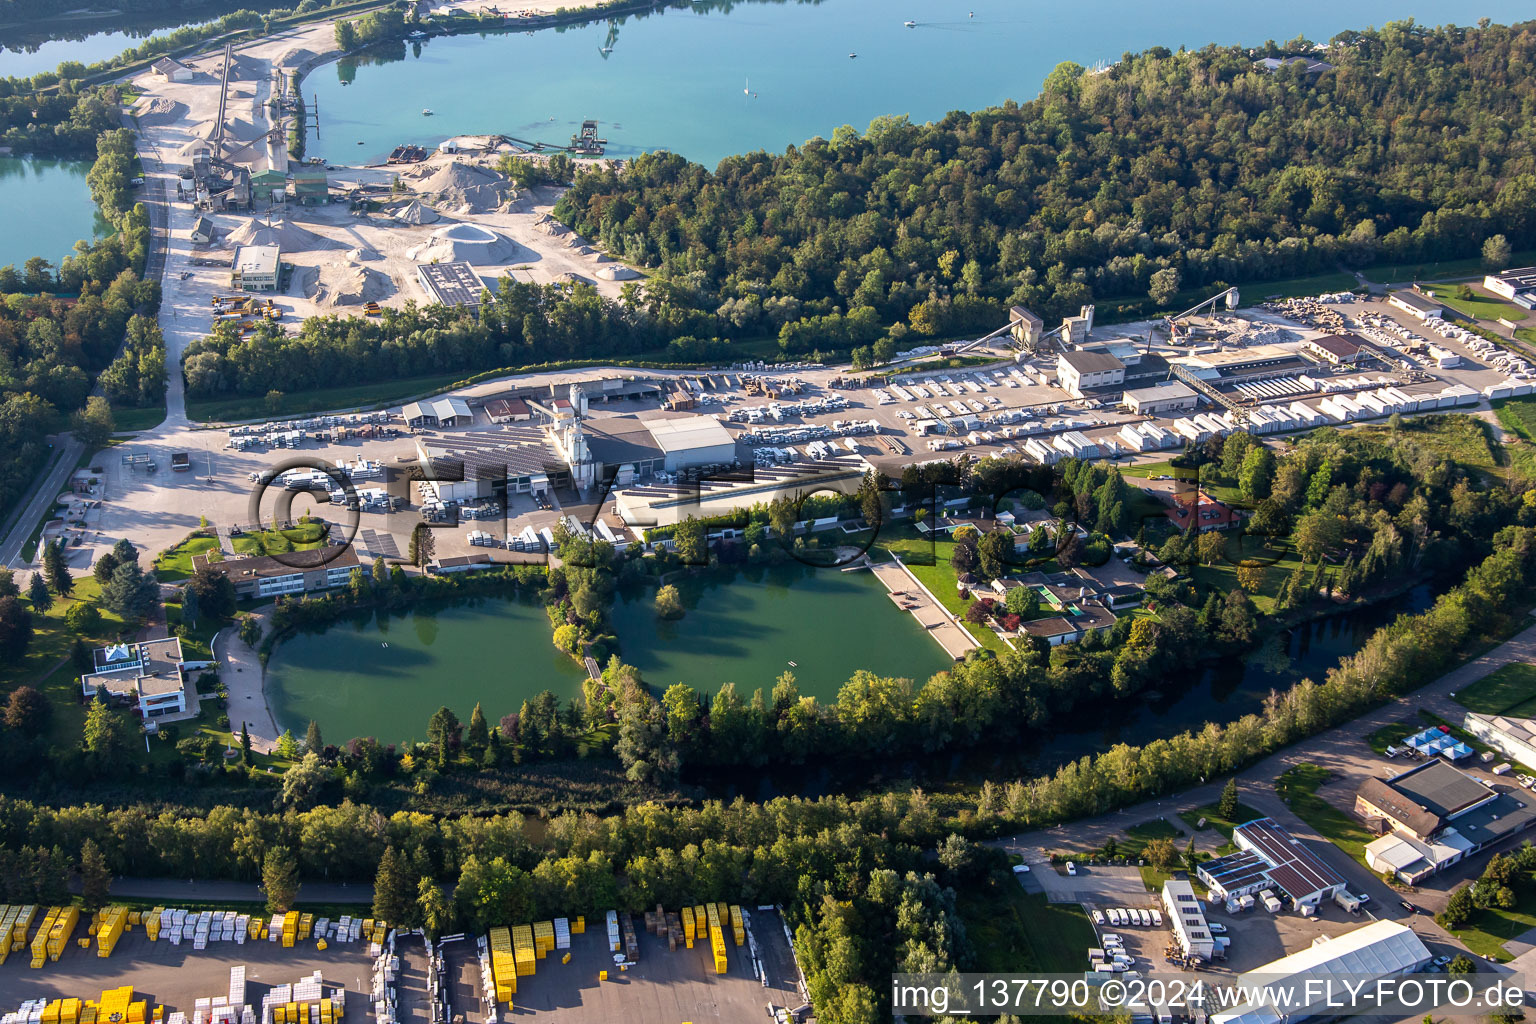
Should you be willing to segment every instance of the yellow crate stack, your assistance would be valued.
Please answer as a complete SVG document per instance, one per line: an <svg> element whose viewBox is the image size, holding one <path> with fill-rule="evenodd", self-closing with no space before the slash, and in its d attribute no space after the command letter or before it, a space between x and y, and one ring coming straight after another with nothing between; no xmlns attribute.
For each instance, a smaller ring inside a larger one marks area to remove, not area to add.
<svg viewBox="0 0 1536 1024"><path fill-rule="evenodd" d="M151 941L157 941L159 936L161 915L164 907L156 907L142 916L142 922L144 926L147 938Z"/></svg>
<svg viewBox="0 0 1536 1024"><path fill-rule="evenodd" d="M283 921L281 943L282 947L292 947L296 940L300 914L295 911L289 911L284 916Z"/></svg>
<svg viewBox="0 0 1536 1024"><path fill-rule="evenodd" d="M312 933L314 918L313 914L307 913L301 913L298 919L298 929L297 936L298 940L305 940L310 938Z"/></svg>
<svg viewBox="0 0 1536 1024"><path fill-rule="evenodd" d="M15 922L22 908L14 905L0 905L0 964L4 963L12 949L12 936Z"/></svg>
<svg viewBox="0 0 1536 1024"><path fill-rule="evenodd" d="M745 944L745 931L743 914L740 905L729 905L729 914L733 932L734 944L739 947Z"/></svg>
<svg viewBox="0 0 1536 1024"><path fill-rule="evenodd" d="M62 911L56 907L50 907L45 911L37 932L31 944L32 960L31 967L40 969L46 961L48 934L57 916Z"/></svg>
<svg viewBox="0 0 1536 1024"><path fill-rule="evenodd" d="M696 936L695 915L692 907L686 906L682 908L681 916L684 932L686 947L692 949Z"/></svg>
<svg viewBox="0 0 1536 1024"><path fill-rule="evenodd" d="M102 991L97 1010L98 1020L117 1022L130 1022L130 1024L142 1024L145 1020L145 1001L133 1001L133 990L131 986L124 986L119 988Z"/></svg>
<svg viewBox="0 0 1536 1024"><path fill-rule="evenodd" d="M47 947L47 952L50 960L57 961L70 940L80 918L80 911L78 907L70 906L61 909L49 933Z"/></svg>
<svg viewBox="0 0 1536 1024"><path fill-rule="evenodd" d="M370 941L374 943L382 945L386 938L389 927L387 923L381 920L379 920L374 923Z"/></svg>
<svg viewBox="0 0 1536 1024"><path fill-rule="evenodd" d="M510 929L506 927L496 927L491 929L488 935L488 942L491 954L491 965L497 1001L510 1004L517 990L517 964L513 949Z"/></svg>
<svg viewBox="0 0 1536 1024"><path fill-rule="evenodd" d="M584 916L578 916L571 921L570 930L572 934L584 934L585 930L585 923Z"/></svg>
<svg viewBox="0 0 1536 1024"><path fill-rule="evenodd" d="M248 923L248 939L258 940L261 939L264 922L263 916L259 914L252 914Z"/></svg>
<svg viewBox="0 0 1536 1024"><path fill-rule="evenodd" d="M518 925L511 929L512 942L516 967L516 975L521 976L531 976L535 973L537 956L532 927L528 925Z"/></svg>
<svg viewBox="0 0 1536 1024"><path fill-rule="evenodd" d="M28 935L38 909L36 905L22 905L17 908L17 913L10 937L10 952L19 952L26 948Z"/></svg>
<svg viewBox="0 0 1536 1024"><path fill-rule="evenodd" d="M532 926L532 934L537 958L542 959L554 948L555 941L553 924L552 920L535 922Z"/></svg>
<svg viewBox="0 0 1536 1024"><path fill-rule="evenodd" d="M707 917L705 905L699 905L694 907L694 912L696 924L696 937L700 939L705 939L709 937L708 915Z"/></svg>
<svg viewBox="0 0 1536 1024"><path fill-rule="evenodd" d="M711 903L706 905L706 918L712 949L716 974L726 974L728 969L725 941L720 919L719 905Z"/></svg>
<svg viewBox="0 0 1536 1024"><path fill-rule="evenodd" d="M128 922L128 909L121 906L108 906L102 913L96 936L99 957L109 957L125 930Z"/></svg>

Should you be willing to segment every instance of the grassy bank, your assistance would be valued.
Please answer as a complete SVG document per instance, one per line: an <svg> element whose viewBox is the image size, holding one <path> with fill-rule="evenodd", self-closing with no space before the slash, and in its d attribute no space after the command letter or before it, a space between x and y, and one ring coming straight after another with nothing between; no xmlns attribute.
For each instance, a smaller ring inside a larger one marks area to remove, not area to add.
<svg viewBox="0 0 1536 1024"><path fill-rule="evenodd" d="M1085 951L1095 945L1096 934L1079 904L1051 904L1043 894L1026 893L1015 881L988 879L985 883L958 894L957 907L977 956L976 970L984 972L1008 972L1063 973L1083 970Z"/></svg>
<svg viewBox="0 0 1536 1024"><path fill-rule="evenodd" d="M1520 663L1504 665L1489 675L1456 693L1454 700L1471 711L1483 714L1519 717L1531 717L1536 714L1536 666Z"/></svg>
<svg viewBox="0 0 1536 1024"><path fill-rule="evenodd" d="M1316 831L1363 865L1364 861L1364 847L1376 838L1361 824L1319 796L1317 790L1333 778L1332 772L1315 764L1303 763L1290 768L1276 780L1276 792L1298 816Z"/></svg>

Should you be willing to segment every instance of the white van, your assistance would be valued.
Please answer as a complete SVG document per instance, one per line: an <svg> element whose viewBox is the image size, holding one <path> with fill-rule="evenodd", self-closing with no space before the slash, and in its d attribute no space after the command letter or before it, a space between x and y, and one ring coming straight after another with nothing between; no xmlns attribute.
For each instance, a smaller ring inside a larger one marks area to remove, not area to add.
<svg viewBox="0 0 1536 1024"><path fill-rule="evenodd" d="M1076 867L1074 862L1068 861L1066 864L1066 873L1070 876L1075 876L1077 873Z"/></svg>

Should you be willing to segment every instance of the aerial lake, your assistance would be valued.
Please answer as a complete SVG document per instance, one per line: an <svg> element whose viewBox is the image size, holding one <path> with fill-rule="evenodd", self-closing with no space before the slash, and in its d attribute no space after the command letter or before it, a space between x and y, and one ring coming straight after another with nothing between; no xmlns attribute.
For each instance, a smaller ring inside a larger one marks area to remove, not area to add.
<svg viewBox="0 0 1536 1024"><path fill-rule="evenodd" d="M538 604L516 599L482 598L395 615L361 614L319 632L302 632L279 643L267 667L266 691L278 724L301 736L311 718L333 742L369 734L387 743L425 736L428 717L445 704L466 721L476 701L492 723L546 689L566 700L580 697L585 671L553 647L547 614ZM756 687L769 692L781 671L794 671L802 693L831 702L844 682L859 668L922 681L952 663L911 616L897 609L873 575L792 565L745 572L733 578L725 573L689 577L678 583L688 613L678 622L661 622L653 611L654 588L637 588L615 603L614 621L624 660L637 666L655 694L681 680L713 696L723 682L734 681L745 700Z"/></svg>
<svg viewBox="0 0 1536 1024"><path fill-rule="evenodd" d="M0 266L14 264L19 272L27 259L40 255L56 268L62 257L72 254L75 241L100 237L109 232L111 227L99 217L85 180L91 164L86 161L0 156L0 226Z"/></svg>
<svg viewBox="0 0 1536 1024"><path fill-rule="evenodd" d="M1473 10L1453 0L1363 0L1350 4L1303 0L1281 5L1220 3L1208 0L1152 5L1120 0L1089 0L1076 4L1021 4L1014 0L946 0L904 6L884 0L825 0L819 3L743 2L724 7L686 4L641 15L536 32L505 31L444 37L387 48L382 57L344 60L315 70L303 84L306 95L318 95L322 134L309 151L333 161L378 161L402 142L432 145L455 134L500 133L528 140L564 144L585 118L597 119L613 157L666 148L712 167L723 157L762 148L774 153L847 123L862 128L878 115L906 113L917 121L1032 97L1055 64L1071 59L1088 66L1156 45L1198 47L1210 42L1255 46L1302 36L1323 42L1336 32L1412 17L1423 23L1470 22L1484 15L1503 22L1529 16L1529 4L1492 0Z"/></svg>

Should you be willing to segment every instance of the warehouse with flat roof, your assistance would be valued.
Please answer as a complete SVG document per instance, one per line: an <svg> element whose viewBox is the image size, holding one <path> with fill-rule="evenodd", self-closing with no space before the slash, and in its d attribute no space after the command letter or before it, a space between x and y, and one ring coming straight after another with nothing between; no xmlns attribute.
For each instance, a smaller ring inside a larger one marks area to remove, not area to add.
<svg viewBox="0 0 1536 1024"><path fill-rule="evenodd" d="M1316 854L1304 846L1271 818L1260 818L1241 825L1233 830L1233 842L1240 852L1203 863L1197 868L1197 875L1208 887L1212 895L1221 899L1238 897L1270 888L1279 888L1298 906L1319 904L1346 887L1344 878Z"/></svg>
<svg viewBox="0 0 1536 1024"><path fill-rule="evenodd" d="M484 286L471 264L464 261L418 265L417 270L418 283L430 302L446 306L476 309L480 306Z"/></svg>
<svg viewBox="0 0 1536 1024"><path fill-rule="evenodd" d="M1198 394L1183 382L1174 380L1147 387L1125 391L1122 397L1122 405L1130 412L1141 415L1158 415L1169 412L1195 409L1198 401Z"/></svg>
<svg viewBox="0 0 1536 1024"><path fill-rule="evenodd" d="M730 464L736 460L736 447L734 437L718 420L708 416L680 416L671 418L650 419L643 421L657 447L663 454L663 468L669 473L692 466Z"/></svg>
<svg viewBox="0 0 1536 1024"><path fill-rule="evenodd" d="M1237 978L1235 987L1280 994L1284 990L1297 997L1283 1008L1254 1001L1210 1016L1211 1024L1274 1024L1304 1020L1314 1016L1336 1017L1340 1007L1327 1004L1328 988L1315 982L1329 977L1347 976L1355 983L1413 973L1431 962L1431 953L1413 930L1394 921L1381 920L1329 939L1319 938L1312 946L1264 965Z"/></svg>
<svg viewBox="0 0 1536 1024"><path fill-rule="evenodd" d="M277 244L265 245L242 245L236 249L232 263L231 285L234 289L248 291L277 291L280 262L280 248Z"/></svg>

